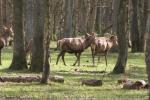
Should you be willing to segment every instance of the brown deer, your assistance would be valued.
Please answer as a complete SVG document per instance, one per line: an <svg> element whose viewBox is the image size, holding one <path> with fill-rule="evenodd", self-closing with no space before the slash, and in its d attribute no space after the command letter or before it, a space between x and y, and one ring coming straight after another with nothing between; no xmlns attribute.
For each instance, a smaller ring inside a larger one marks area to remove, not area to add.
<svg viewBox="0 0 150 100"><path fill-rule="evenodd" d="M0 65L2 65L1 60L1 52L4 47L8 46L9 40L11 39L8 39L13 37L13 32L11 27L5 27L4 25L3 29L4 27L4 30L0 37Z"/></svg>
<svg viewBox="0 0 150 100"><path fill-rule="evenodd" d="M70 38L64 38L60 40L59 39L57 43L57 47L60 51L60 52L57 58L56 64L58 64L58 62L61 56L64 64L65 66L66 64L64 58L66 52L70 53L74 53L77 59L76 60L74 64L72 65L75 66L78 61L78 66L80 66L80 56L83 51L89 47L90 47L91 43L94 42L95 38L95 37L94 33L89 34L87 33L84 37Z"/></svg>
<svg viewBox="0 0 150 100"><path fill-rule="evenodd" d="M25 47L26 57L28 57L28 54L30 58L28 64L29 66L31 62L31 56L32 56L31 52L33 45L33 39L32 38L27 42Z"/></svg>
<svg viewBox="0 0 150 100"><path fill-rule="evenodd" d="M118 44L117 40L117 36L111 35L113 36L107 37L97 37L93 43L91 44L91 48L93 61L93 65L95 65L95 59L94 61L95 55L98 55L98 64L99 62L101 53L102 54L104 54L106 63L106 67L107 65L107 56L108 52L113 46Z"/></svg>
<svg viewBox="0 0 150 100"><path fill-rule="evenodd" d="M33 38L31 38L27 43L26 47L25 48L26 56L28 56L29 54L30 58L30 59L28 63L29 65L31 62L32 53L33 43ZM51 56L50 58L50 63L51 61ZM50 54L50 49L49 52ZM49 56L50 56L50 55L49 54Z"/></svg>

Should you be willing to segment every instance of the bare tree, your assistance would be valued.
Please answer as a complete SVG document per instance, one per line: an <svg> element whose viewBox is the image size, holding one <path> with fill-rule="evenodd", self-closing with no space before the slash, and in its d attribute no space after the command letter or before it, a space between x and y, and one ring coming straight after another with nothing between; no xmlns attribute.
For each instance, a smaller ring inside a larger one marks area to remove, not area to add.
<svg viewBox="0 0 150 100"><path fill-rule="evenodd" d="M147 16L147 4L146 0L139 0L139 5L138 3L139 7L139 34L140 32L139 39L140 37L139 43L140 43L139 47L139 51L142 52L144 51L145 43L145 38L144 40L146 30L146 26Z"/></svg>
<svg viewBox="0 0 150 100"><path fill-rule="evenodd" d="M14 40L13 55L13 59L11 64L9 68L10 69L16 70L27 69L27 66L25 54L24 41L23 26L23 0L13 0L14 10L14 34L15 32L14 36Z"/></svg>
<svg viewBox="0 0 150 100"><path fill-rule="evenodd" d="M65 12L64 25L64 37L71 37L72 35L72 31L73 33L72 28L72 21L73 7L73 0L65 0Z"/></svg>
<svg viewBox="0 0 150 100"><path fill-rule="evenodd" d="M0 0L0 35L2 32L3 20L2 7L2 0Z"/></svg>
<svg viewBox="0 0 150 100"><path fill-rule="evenodd" d="M95 22L96 20L95 25L95 29L97 33L97 34L101 34L101 14L100 9L101 11L100 2L101 4L100 0L98 0L97 4L98 8L97 6L96 17L96 18Z"/></svg>
<svg viewBox="0 0 150 100"><path fill-rule="evenodd" d="M78 0L79 4L78 2L79 6L79 14L78 18L79 16L78 21L78 31L81 33L86 33L87 31L87 22L88 14L89 10L87 0Z"/></svg>
<svg viewBox="0 0 150 100"><path fill-rule="evenodd" d="M148 15L147 24L147 30L146 28L147 32L147 34L146 38L147 36L146 41L146 47L145 56L146 68L148 76L148 81L150 85L150 0L145 0L146 3L144 4L148 4L145 6L149 7L147 9L147 14L148 12L147 17ZM147 100L150 100L150 92L149 95L149 99ZM150 91L150 88L149 89Z"/></svg>
<svg viewBox="0 0 150 100"><path fill-rule="evenodd" d="M44 6L44 1L42 0L34 0L33 3L33 41L32 54L31 63L30 70L34 72L41 72L43 69L43 60L44 50L43 46L44 30L44 23L45 19L43 18L45 18L44 13L45 13L44 9L45 11Z"/></svg>
<svg viewBox="0 0 150 100"><path fill-rule="evenodd" d="M94 31L94 28L96 16L97 4L97 0L90 0L90 9L88 18L87 27L87 32L90 33Z"/></svg>
<svg viewBox="0 0 150 100"><path fill-rule="evenodd" d="M131 34L132 46L132 52L136 52L139 51L139 43L140 45L139 40L139 33L138 20L138 1L140 0L132 0L132 9L133 7L132 16L131 30Z"/></svg>
<svg viewBox="0 0 150 100"><path fill-rule="evenodd" d="M25 36L26 42L30 42L29 41L33 36L33 0L26 0L24 1L25 3L25 16L24 14L25 18Z"/></svg>
<svg viewBox="0 0 150 100"><path fill-rule="evenodd" d="M117 7L117 11L116 15L117 19L117 25L116 23L117 27L116 27L117 29L116 30L118 39L119 53L118 59L114 69L113 68L113 73L119 74L120 73L124 73L125 71L126 64L127 60L128 49L127 42L128 36L126 30L126 21L127 21L125 16L127 16L126 12L127 14L126 8L127 0L116 0L115 6Z"/></svg>
<svg viewBox="0 0 150 100"><path fill-rule="evenodd" d="M50 1L52 0L45 0L44 7L45 5L45 16L46 14L45 19L45 37L44 41L45 39L44 48L44 57L43 72L41 82L42 83L47 83L48 81L49 76L50 72L50 66L49 61L50 53L49 55L50 51L49 53L50 38L50 34L52 30L51 26L52 26L50 22L52 18L52 13L51 15L52 11L51 12L52 8L51 10L52 5Z"/></svg>

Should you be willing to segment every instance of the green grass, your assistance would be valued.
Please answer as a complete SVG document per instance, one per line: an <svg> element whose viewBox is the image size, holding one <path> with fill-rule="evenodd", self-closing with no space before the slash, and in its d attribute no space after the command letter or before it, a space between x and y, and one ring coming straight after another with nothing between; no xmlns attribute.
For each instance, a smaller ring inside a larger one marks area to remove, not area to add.
<svg viewBox="0 0 150 100"><path fill-rule="evenodd" d="M118 56L116 53L108 55L108 64L107 73L109 73L105 75L103 82L103 86L100 87L82 86L80 80L86 78L92 78L101 79L103 74L99 73L75 73L74 70L76 68L80 70L87 71L103 71L105 68L105 64L104 57L102 57L101 62L100 64L94 67L92 65L91 53L90 50L86 50L81 56L81 65L80 67L76 66L70 66L74 63L75 59L74 55L70 54L66 54L65 58L67 66L64 66L61 60L60 61L58 65L55 65L58 52L56 52L52 51L52 55L51 72L52 75L60 75L64 76L65 80L66 81L62 84L58 83L50 82L46 85L42 85L38 83L0 83L0 100L3 99L9 99L14 100L19 99L23 99L23 98L31 100L46 100L44 99L51 100L146 100L148 97L148 91L146 90L126 90L122 89L121 90L122 86L117 84L117 80L126 77L130 78L132 80L147 80L146 69L145 71L144 55L143 53L139 53L131 54L129 53L127 65L126 70L126 74L122 74L118 75L110 74L114 67ZM27 71L13 71L7 70L7 69L11 62L12 56L12 48L8 48L3 50L2 57L2 61L3 65L1 66L0 67L0 76L30 76L41 75L41 73L31 73Z"/></svg>

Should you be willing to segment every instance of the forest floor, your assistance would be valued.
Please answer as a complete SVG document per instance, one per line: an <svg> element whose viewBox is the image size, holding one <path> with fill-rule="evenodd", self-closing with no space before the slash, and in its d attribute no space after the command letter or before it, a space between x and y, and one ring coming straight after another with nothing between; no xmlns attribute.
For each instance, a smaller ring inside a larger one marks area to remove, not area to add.
<svg viewBox="0 0 150 100"><path fill-rule="evenodd" d="M51 54L52 59L51 66L51 75L59 75L64 77L65 81L64 83L60 83L50 82L46 85L42 85L37 82L29 83L14 83L8 82L4 83L0 83L0 100L14 100L18 99L23 100L56 100L147 100L148 96L148 90L128 90L122 89L122 85L117 84L117 81L126 77L130 79L135 81L138 80L147 80L147 76L146 71L144 60L144 54L142 53L137 53L133 54L129 53L128 58L128 60L126 70L126 74L118 74L120 75L111 74L116 62L118 54L116 53L112 53L108 55L108 67L103 81L103 85L94 87L81 85L81 79L92 78L98 79L102 79L103 74L101 73L92 73L92 71L104 71L105 67L105 61L103 56L101 60L101 61L102 62L95 66L92 66L92 61L91 54L90 50L86 50L81 56L81 65L80 67L76 66L71 66L74 62L76 58L75 57L74 55L70 54L66 54L65 58L67 66L64 66L62 61L61 59L58 65L55 64L58 53L58 50L57 52L52 50L52 56ZM7 48L2 51L2 64L0 67L0 76L41 76L41 73L32 73L26 70L20 71L14 71L8 70L8 66L10 65L12 57L12 50L11 48ZM73 70L77 69L84 72L82 72L78 73Z"/></svg>

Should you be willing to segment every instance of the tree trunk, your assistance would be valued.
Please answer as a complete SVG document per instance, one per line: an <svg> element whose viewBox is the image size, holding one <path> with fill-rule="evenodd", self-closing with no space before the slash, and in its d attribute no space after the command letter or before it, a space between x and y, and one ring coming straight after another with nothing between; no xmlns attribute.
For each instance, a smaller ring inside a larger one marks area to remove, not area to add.
<svg viewBox="0 0 150 100"><path fill-rule="evenodd" d="M88 9L87 5L88 5L86 1L88 0L78 0L79 4L78 2L79 6L79 16L78 27L79 29L77 30L81 33L86 33L87 31L87 21L88 13Z"/></svg>
<svg viewBox="0 0 150 100"><path fill-rule="evenodd" d="M127 1L125 0L117 0L116 5L118 9L117 16L116 14L117 20L117 25L116 23L117 27L117 34L118 40L119 54L117 62L114 69L113 68L113 73L120 74L120 73L124 73L125 71L126 64L127 60L128 49L126 48L128 47L127 44L128 41L126 40L128 39L127 36L128 38L126 31L126 20L125 16L127 16L126 11L127 10L126 7Z"/></svg>
<svg viewBox="0 0 150 100"><path fill-rule="evenodd" d="M131 30L131 35L132 49L131 47L132 52L139 52L139 45L140 47L139 43L140 45L139 40L139 33L138 20L138 15L137 17L138 13L138 8L137 10L138 6L138 1L140 0L132 0L132 9L133 7L132 16Z"/></svg>
<svg viewBox="0 0 150 100"><path fill-rule="evenodd" d="M43 44L44 28L44 19L45 21L44 17L45 18L44 14L45 12L44 5L44 1L42 0L34 0L33 3L33 46L32 50L31 65L30 70L34 72L41 72L43 69L43 61L44 51Z"/></svg>
<svg viewBox="0 0 150 100"><path fill-rule="evenodd" d="M99 34L100 35L102 30L101 29L101 14L100 9L101 11L100 4L100 0L98 0L97 4L98 4L97 10L96 13L96 18L95 22L96 20L95 25L95 29L98 35Z"/></svg>
<svg viewBox="0 0 150 100"><path fill-rule="evenodd" d="M94 31L94 28L96 16L97 4L97 0L90 0L90 10L88 18L87 27L87 32L90 33Z"/></svg>
<svg viewBox="0 0 150 100"><path fill-rule="evenodd" d="M50 1L49 0L45 0L45 7L46 5L45 10L45 15L46 13L45 20L45 30L46 28L45 32L46 30L45 36L46 34L45 38L44 53L44 57L43 72L41 82L41 83L45 83L44 84L48 82L50 71L50 66L49 61L50 53L49 55L50 51L49 53L50 38L50 32L51 34L49 27L50 29L49 25L50 27L50 21L49 19L51 15L50 13L49 15L50 11L49 13Z"/></svg>
<svg viewBox="0 0 150 100"><path fill-rule="evenodd" d="M148 81L150 85L150 0L145 0L146 3L144 4L147 4L148 7L147 12L148 12L147 17L148 17L147 21L147 25L146 30L147 34L146 45L145 58L146 65L146 69L148 76ZM149 99L147 100L150 100L150 93L149 94ZM150 92L150 88L149 87L149 92Z"/></svg>
<svg viewBox="0 0 150 100"><path fill-rule="evenodd" d="M116 33L117 31L117 14L119 9L118 8L118 1L117 0L113 0L113 6L112 4L113 9L112 7L113 11L113 17L112 15L113 19L113 24L112 29L113 33Z"/></svg>
<svg viewBox="0 0 150 100"><path fill-rule="evenodd" d="M3 20L2 7L2 0L0 0L0 34L2 34L3 24Z"/></svg>
<svg viewBox="0 0 150 100"><path fill-rule="evenodd" d="M33 36L33 5L32 7L33 3L33 0L27 0L23 1L25 2L25 37L27 44L29 41Z"/></svg>
<svg viewBox="0 0 150 100"><path fill-rule="evenodd" d="M65 0L65 13L64 26L64 37L71 37L73 32L72 28L72 24L73 20L72 22L73 8L73 0Z"/></svg>
<svg viewBox="0 0 150 100"><path fill-rule="evenodd" d="M13 55L13 59L11 64L9 68L10 69L14 70L18 70L27 69L27 66L25 54L24 41L23 26L23 12L22 14L23 10L23 0L13 0L14 8L14 34L15 32L14 36L14 40Z"/></svg>
<svg viewBox="0 0 150 100"><path fill-rule="evenodd" d="M140 0L139 5L139 17L140 15L139 22L139 34L140 32L139 37L140 41L138 42L140 43L139 46L139 51L142 52L144 51L145 43L145 38L144 40L146 30L146 26L147 16L147 10L146 12L147 8L147 6L146 2L147 4L146 0Z"/></svg>
<svg viewBox="0 0 150 100"><path fill-rule="evenodd" d="M2 9L3 13L3 21L4 25L7 25L6 18L7 18L6 11L6 4L7 0L3 0L2 4L3 10Z"/></svg>

